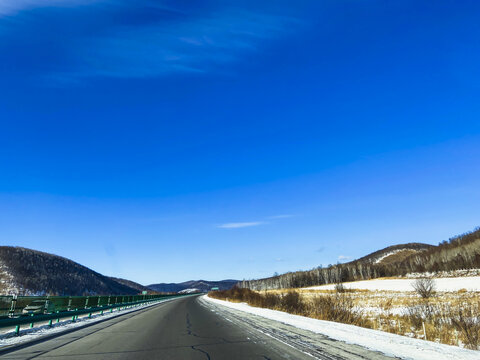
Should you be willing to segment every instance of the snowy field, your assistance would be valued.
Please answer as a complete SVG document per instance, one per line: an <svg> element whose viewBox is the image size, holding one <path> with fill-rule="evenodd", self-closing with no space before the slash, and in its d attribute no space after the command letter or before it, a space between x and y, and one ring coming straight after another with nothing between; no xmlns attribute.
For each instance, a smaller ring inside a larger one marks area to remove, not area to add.
<svg viewBox="0 0 480 360"><path fill-rule="evenodd" d="M343 285L347 288L351 289L368 290L399 291L403 292L414 291L412 284L415 280L413 279L376 279L370 280L345 283ZM436 278L435 280L436 291L449 292L464 289L468 291L480 291L480 276L473 276L469 277ZM327 285L316 286L305 288L307 290L335 290L335 284L329 284Z"/></svg>
<svg viewBox="0 0 480 360"><path fill-rule="evenodd" d="M223 306L256 315L316 333L321 334L333 339L359 345L369 349L381 352L386 355L411 360L480 360L480 351L469 350L456 347L407 337L370 329L361 328L356 326L321 320L319 320L274 310L254 307L244 303L234 303L210 298L203 295L202 300L208 301Z"/></svg>

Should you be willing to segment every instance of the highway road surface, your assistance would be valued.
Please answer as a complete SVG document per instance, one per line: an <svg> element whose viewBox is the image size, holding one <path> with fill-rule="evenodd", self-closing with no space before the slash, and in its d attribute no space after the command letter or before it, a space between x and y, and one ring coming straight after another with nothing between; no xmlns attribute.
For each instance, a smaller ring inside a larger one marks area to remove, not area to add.
<svg viewBox="0 0 480 360"><path fill-rule="evenodd" d="M311 359L331 360L348 359L379 360L392 359L383 355L360 347L329 339L321 335L315 334L273 321L213 304L204 300L198 296L182 298L133 312L63 335L0 355L0 359L76 359L89 360L112 359L133 359L212 360L261 359L265 360L286 359L296 360Z"/></svg>

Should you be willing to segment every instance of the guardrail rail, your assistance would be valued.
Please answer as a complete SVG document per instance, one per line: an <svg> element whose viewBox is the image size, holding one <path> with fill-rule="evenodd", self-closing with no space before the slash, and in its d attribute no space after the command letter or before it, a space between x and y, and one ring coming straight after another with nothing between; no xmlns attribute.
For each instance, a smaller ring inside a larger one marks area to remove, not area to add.
<svg viewBox="0 0 480 360"><path fill-rule="evenodd" d="M19 336L21 325L28 324L31 329L35 323L48 321L48 326L53 326L53 321L58 323L60 319L71 318L72 323L76 321L79 315L87 314L90 318L94 312L102 315L107 311L113 312L114 309L123 310L121 309L135 307L143 304L155 302L169 298L182 297L187 295L181 294L176 294L172 295L118 295L96 296L0 296L0 328L5 328L10 327L15 328L15 334ZM27 313L23 310L30 305L43 303L43 308L38 311L41 313Z"/></svg>

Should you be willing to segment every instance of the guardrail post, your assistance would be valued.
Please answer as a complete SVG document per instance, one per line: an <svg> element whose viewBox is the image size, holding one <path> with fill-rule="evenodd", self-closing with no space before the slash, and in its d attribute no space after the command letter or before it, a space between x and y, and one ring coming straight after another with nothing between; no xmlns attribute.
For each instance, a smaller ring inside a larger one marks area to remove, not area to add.
<svg viewBox="0 0 480 360"><path fill-rule="evenodd" d="M10 316L13 316L15 312L15 310L17 299L17 295L13 295L11 302L11 305L9 313Z"/></svg>
<svg viewBox="0 0 480 360"><path fill-rule="evenodd" d="M45 302L44 310L43 311L44 313L48 313L49 305L49 301L50 303L48 296Z"/></svg>
<svg viewBox="0 0 480 360"><path fill-rule="evenodd" d="M16 325L15 330L15 335L18 336L20 331L20 325Z"/></svg>
<svg viewBox="0 0 480 360"><path fill-rule="evenodd" d="M48 326L51 327L52 327L52 319L50 319L48 323Z"/></svg>
<svg viewBox="0 0 480 360"><path fill-rule="evenodd" d="M30 324L30 328L33 328L34 324L33 320ZM35 316L33 315L35 314L31 314L31 317Z"/></svg>

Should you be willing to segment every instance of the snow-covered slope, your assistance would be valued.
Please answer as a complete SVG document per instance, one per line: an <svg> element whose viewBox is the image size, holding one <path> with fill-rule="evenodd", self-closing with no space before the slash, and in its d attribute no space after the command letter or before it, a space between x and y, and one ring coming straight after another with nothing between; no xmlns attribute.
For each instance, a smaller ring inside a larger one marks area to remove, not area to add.
<svg viewBox="0 0 480 360"><path fill-rule="evenodd" d="M352 262L357 263L386 264L393 263L397 263L403 260L409 256L432 248L434 247L431 245L420 243L408 243L406 244L401 244L388 247L374 252L370 254L358 259Z"/></svg>
<svg viewBox="0 0 480 360"><path fill-rule="evenodd" d="M178 292L180 294L190 294L200 292L202 291L196 288L188 288L190 289L185 289Z"/></svg>
<svg viewBox="0 0 480 360"><path fill-rule="evenodd" d="M19 290L18 289L19 287L15 282L14 276L11 274L8 268L0 258L0 294L7 294L14 293Z"/></svg>

